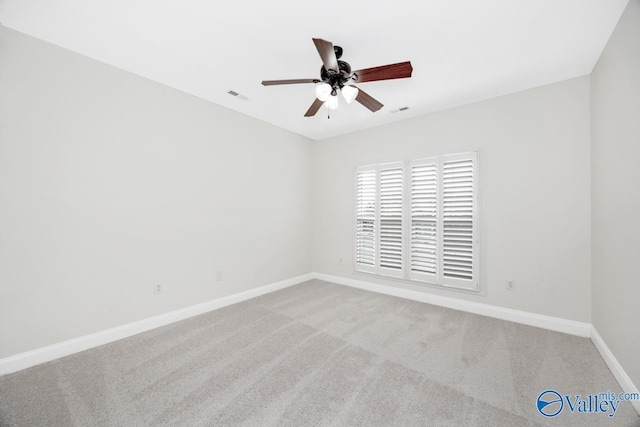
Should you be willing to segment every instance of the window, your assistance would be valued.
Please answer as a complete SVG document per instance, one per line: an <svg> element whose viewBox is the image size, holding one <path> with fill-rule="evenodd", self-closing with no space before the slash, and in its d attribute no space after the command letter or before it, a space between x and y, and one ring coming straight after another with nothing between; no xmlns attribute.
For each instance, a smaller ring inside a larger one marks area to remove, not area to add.
<svg viewBox="0 0 640 427"><path fill-rule="evenodd" d="M410 162L399 162L359 167L356 171L356 205L355 270L385 276L469 290L478 290L478 187L477 152L472 152L414 160Z"/></svg>

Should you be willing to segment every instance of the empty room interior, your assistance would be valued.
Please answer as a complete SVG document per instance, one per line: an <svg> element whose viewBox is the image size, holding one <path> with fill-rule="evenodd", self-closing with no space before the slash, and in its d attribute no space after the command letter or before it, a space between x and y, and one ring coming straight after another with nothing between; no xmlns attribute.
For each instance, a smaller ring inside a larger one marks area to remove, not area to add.
<svg viewBox="0 0 640 427"><path fill-rule="evenodd" d="M0 426L389 426L393 425L502 426L640 426L640 175L636 175L640 155L640 0L433 0L390 3L357 1L334 5L278 0L271 2L99 2L0 0Z"/></svg>

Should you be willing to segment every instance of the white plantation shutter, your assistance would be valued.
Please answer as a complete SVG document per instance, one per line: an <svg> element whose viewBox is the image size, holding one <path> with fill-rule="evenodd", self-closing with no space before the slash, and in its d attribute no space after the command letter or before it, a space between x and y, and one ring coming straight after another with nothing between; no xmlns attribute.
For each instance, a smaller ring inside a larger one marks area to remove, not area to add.
<svg viewBox="0 0 640 427"><path fill-rule="evenodd" d="M377 166L359 167L356 173L356 224L355 247L355 264L356 270L370 272L376 272L376 229L377 205L376 201L377 197Z"/></svg>
<svg viewBox="0 0 640 427"><path fill-rule="evenodd" d="M479 291L478 192L478 156L476 152L470 152L415 160L408 163L400 162L361 167L356 170L356 206L355 269L359 271L468 290Z"/></svg>
<svg viewBox="0 0 640 427"><path fill-rule="evenodd" d="M410 268L409 275L410 279L436 283L438 276L438 258L439 254L438 243L438 158L431 158L412 161L410 165L410 255L409 262Z"/></svg>
<svg viewBox="0 0 640 427"><path fill-rule="evenodd" d="M477 183L476 174L477 157L476 153L467 153L463 154L441 156L441 179L440 194L441 206L440 215L442 223L440 268L441 274L440 280L441 284L460 288L477 289Z"/></svg>
<svg viewBox="0 0 640 427"><path fill-rule="evenodd" d="M403 231L404 177L404 164L402 162L380 165L379 174L379 215L380 221L379 246L379 274L397 277L403 277Z"/></svg>

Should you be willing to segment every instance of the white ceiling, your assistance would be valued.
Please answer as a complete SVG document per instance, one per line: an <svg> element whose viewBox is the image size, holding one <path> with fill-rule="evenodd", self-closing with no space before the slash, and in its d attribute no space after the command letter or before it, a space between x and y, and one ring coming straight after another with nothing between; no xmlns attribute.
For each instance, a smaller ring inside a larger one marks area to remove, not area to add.
<svg viewBox="0 0 640 427"><path fill-rule="evenodd" d="M590 73L629 0L368 0L333 2L291 0L172 0L0 0L0 22L5 26L159 82L312 139L322 139ZM306 119L303 115L314 99L313 85L261 86L261 80L304 78L317 78L322 64L311 38L323 38L343 47L343 59L357 69L410 60L414 69L412 79L360 83L360 87L385 105L379 112L372 113L360 104L342 105L328 118L324 108L314 117ZM232 89L248 98L244 100L226 94ZM408 111L391 113L404 105L410 107Z"/></svg>

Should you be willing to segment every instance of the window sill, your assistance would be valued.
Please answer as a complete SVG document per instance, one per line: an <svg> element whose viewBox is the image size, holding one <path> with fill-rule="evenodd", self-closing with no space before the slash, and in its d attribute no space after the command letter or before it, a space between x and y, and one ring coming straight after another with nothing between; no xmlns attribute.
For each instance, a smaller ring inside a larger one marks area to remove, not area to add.
<svg viewBox="0 0 640 427"><path fill-rule="evenodd" d="M448 291L459 292L473 295L486 296L486 293L483 288L481 283L478 284L478 289L459 288L457 287L427 282L389 276L353 269L352 272L354 275L373 278L395 282L407 285L412 285Z"/></svg>

